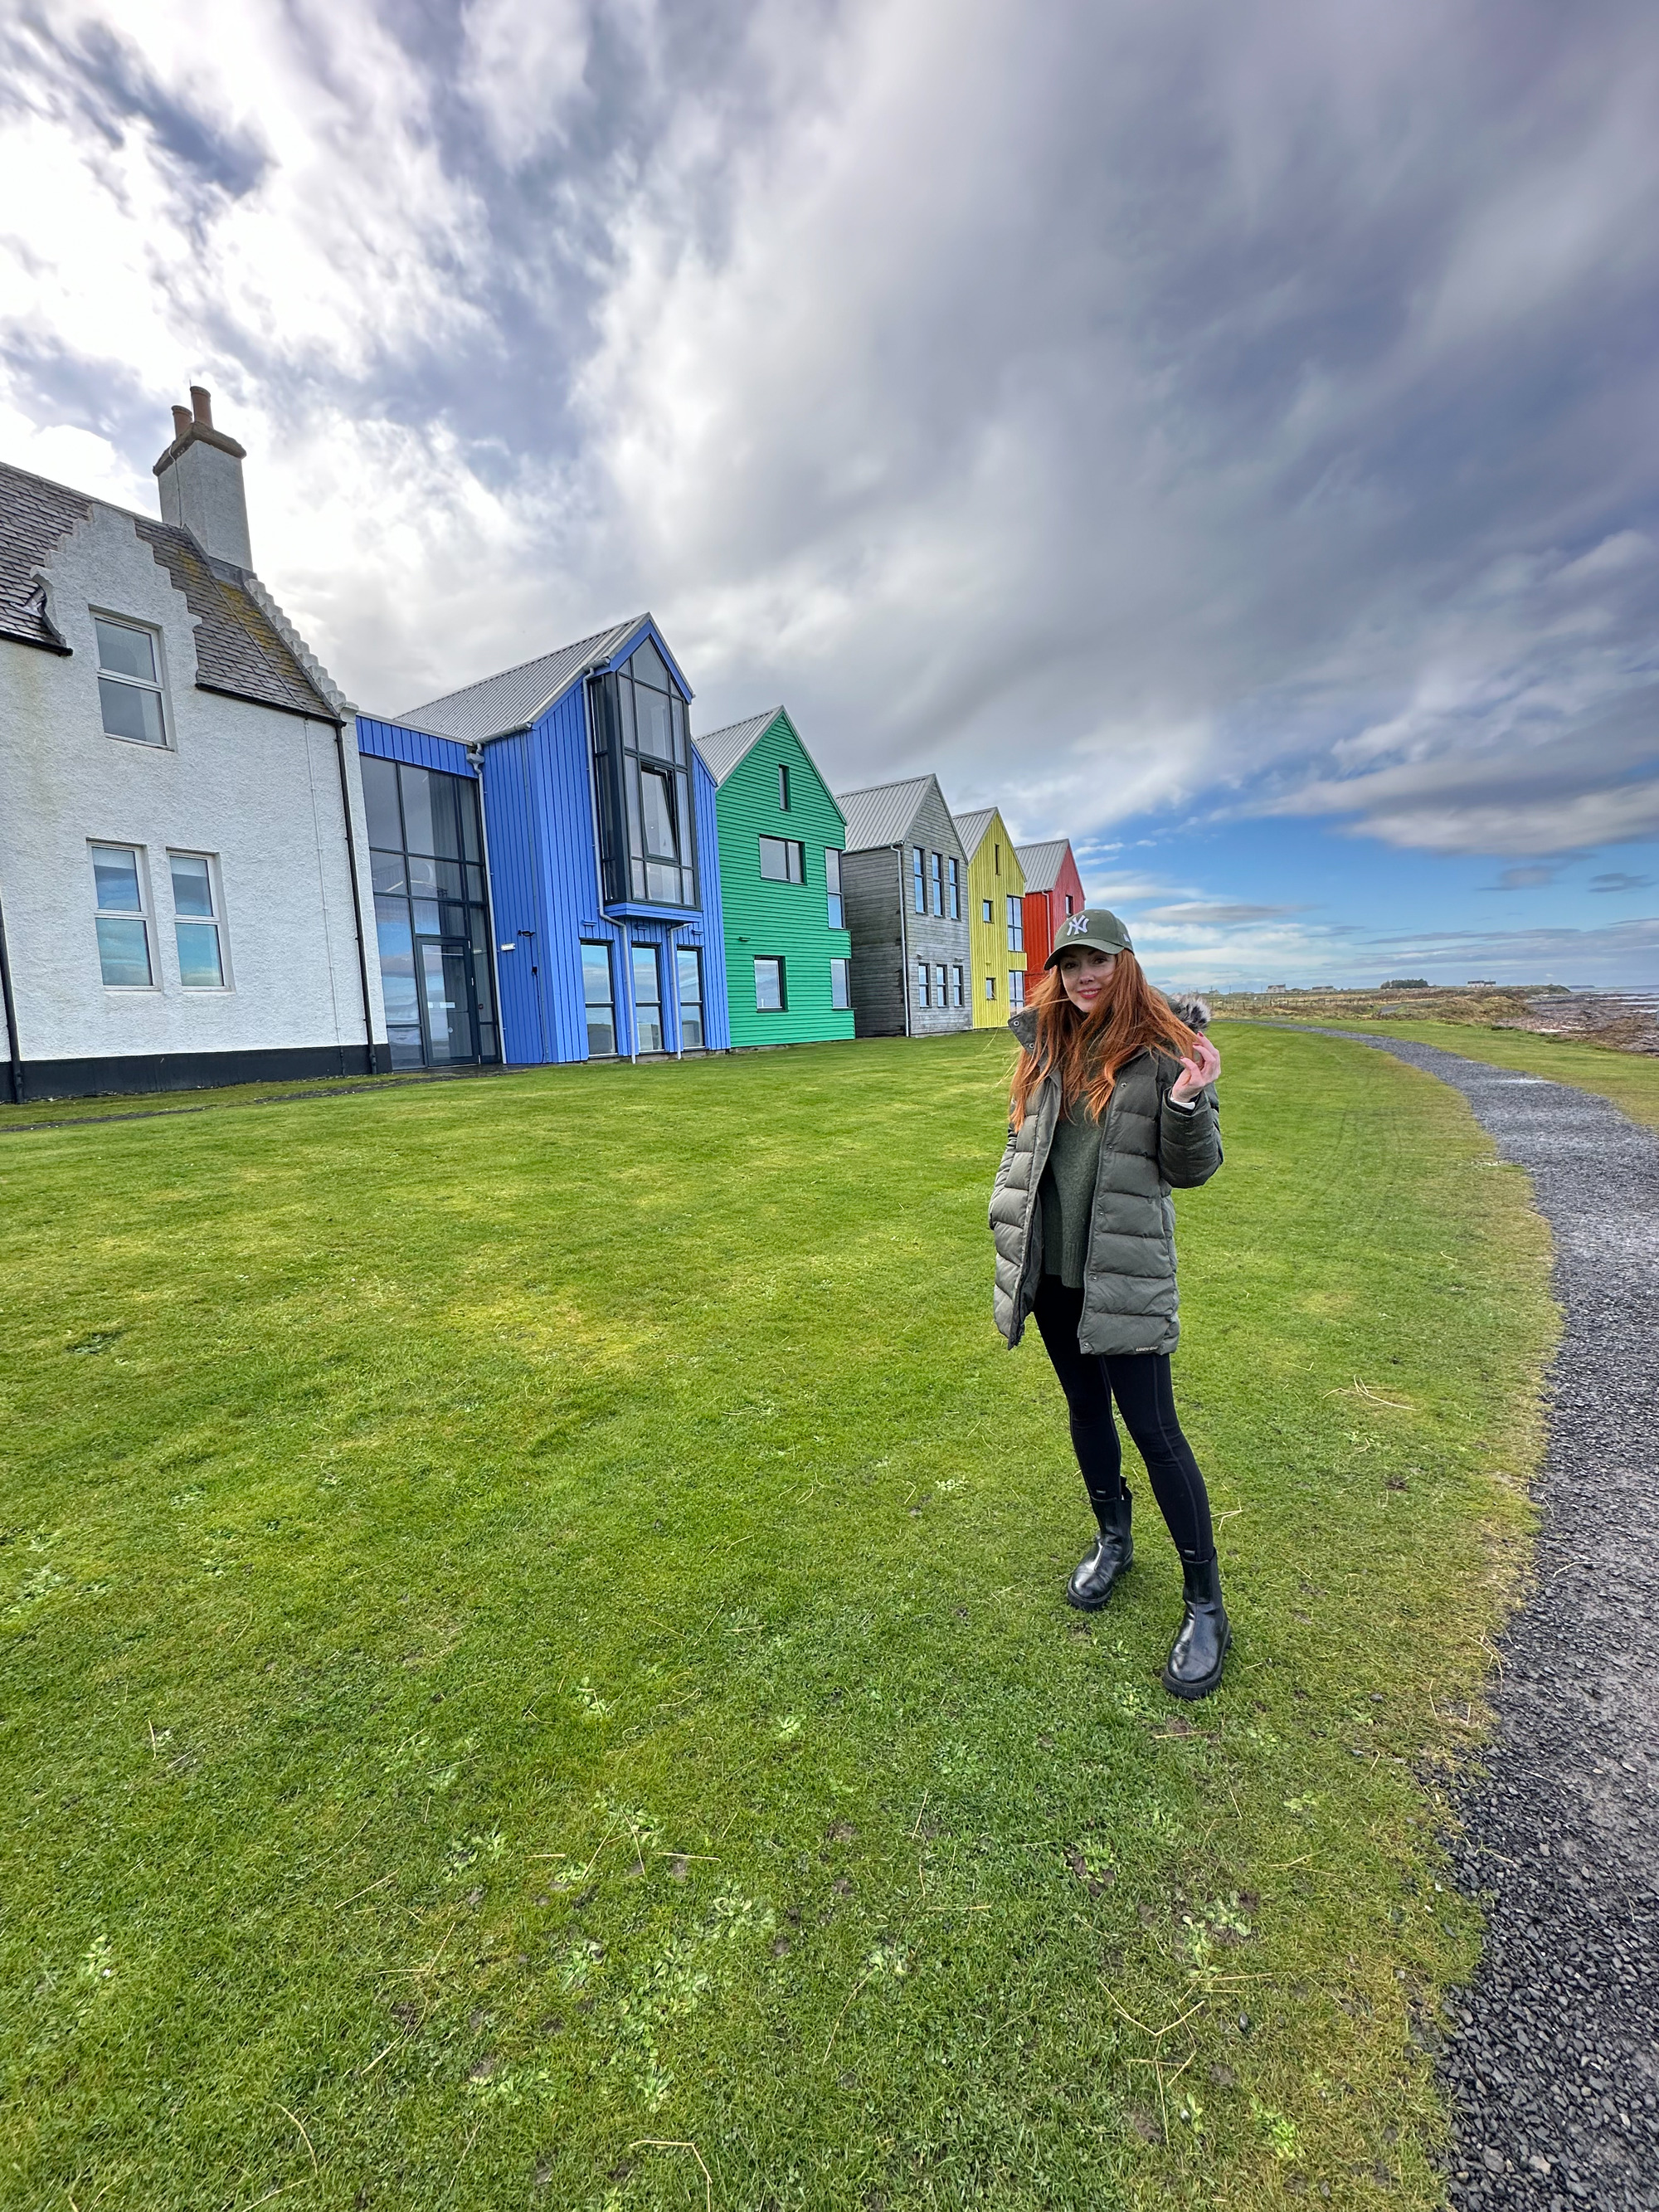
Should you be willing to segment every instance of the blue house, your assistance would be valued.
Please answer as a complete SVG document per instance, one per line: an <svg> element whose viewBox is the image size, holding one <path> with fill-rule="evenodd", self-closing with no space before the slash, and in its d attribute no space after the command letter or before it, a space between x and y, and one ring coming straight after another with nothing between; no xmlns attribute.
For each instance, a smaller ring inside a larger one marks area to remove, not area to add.
<svg viewBox="0 0 1659 2212"><path fill-rule="evenodd" d="M357 718L383 987L393 1065L532 1064L724 1049L730 1044L714 779L690 741L690 688L649 614L394 716Z"/></svg>

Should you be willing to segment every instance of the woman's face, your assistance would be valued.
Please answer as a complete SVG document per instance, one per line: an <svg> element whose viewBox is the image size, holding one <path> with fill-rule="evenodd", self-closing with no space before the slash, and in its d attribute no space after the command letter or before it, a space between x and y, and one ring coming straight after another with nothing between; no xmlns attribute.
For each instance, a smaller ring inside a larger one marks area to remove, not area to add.
<svg viewBox="0 0 1659 2212"><path fill-rule="evenodd" d="M1067 998L1086 1016L1095 1009L1116 966L1117 957L1085 946L1063 951L1057 964L1062 986Z"/></svg>

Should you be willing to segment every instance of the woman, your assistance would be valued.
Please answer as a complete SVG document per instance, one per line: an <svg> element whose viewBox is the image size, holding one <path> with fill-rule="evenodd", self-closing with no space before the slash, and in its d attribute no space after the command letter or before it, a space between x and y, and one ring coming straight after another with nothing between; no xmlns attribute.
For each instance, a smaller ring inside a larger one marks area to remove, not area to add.
<svg viewBox="0 0 1659 2212"><path fill-rule="evenodd" d="M1176 1697L1201 1698L1218 1686L1230 1640L1204 1480L1176 1416L1170 1362L1179 1337L1171 1190L1205 1183L1222 1163L1215 1089L1220 1054L1200 1030L1208 1014L1200 1001L1176 1009L1147 983L1122 922L1107 909L1091 908L1067 919L1029 1006L1009 1023L1023 1049L1014 1074L1007 1144L994 1189L989 1216L996 1245L994 1317L1012 1349L1033 1314L1068 1403L1072 1438L1100 1532L1070 1581L1068 1600L1085 1611L1100 1608L1132 1562L1131 1494L1122 1479L1114 1400L1146 1466L1153 1492L1183 1564L1185 1610L1162 1680Z"/></svg>

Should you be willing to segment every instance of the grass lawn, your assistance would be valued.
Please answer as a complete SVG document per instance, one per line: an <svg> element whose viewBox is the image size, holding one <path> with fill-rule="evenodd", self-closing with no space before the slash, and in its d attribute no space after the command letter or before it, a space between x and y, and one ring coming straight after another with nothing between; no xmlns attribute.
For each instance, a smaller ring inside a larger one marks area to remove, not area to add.
<svg viewBox="0 0 1659 2212"><path fill-rule="evenodd" d="M902 2209L1435 2203L1442 2118L1419 2025L1475 1956L1475 1921L1438 1881L1439 1784L1478 1734L1486 1647L1524 1561L1538 1370L1553 1334L1545 1231L1455 1094L1363 1047L1241 1024L1222 1028L1227 1165L1181 1206L1187 1328L1176 1386L1213 1491L1237 1640L1221 1694L1182 1709L1158 1687L1180 1580L1142 1480L1138 1565L1106 1614L1088 1622L1061 1601L1086 1525L1058 1395L1036 1338L1011 1358L990 1329L986 1211L1010 1051L1001 1036L818 1048L680 1066L564 1071L6 1138L0 1492L0 2199L18 2211L295 2207Z"/></svg>
<svg viewBox="0 0 1659 2212"><path fill-rule="evenodd" d="M1602 1096L1633 1120L1659 1128L1659 1057L1620 1052L1570 1039L1463 1023L1343 1018L1335 1026L1382 1036L1397 1036L1500 1066L1536 1074Z"/></svg>
<svg viewBox="0 0 1659 2212"><path fill-rule="evenodd" d="M456 1076L430 1073L317 1078L295 1081L241 1085L181 1091L122 1092L30 1103L24 1105L0 1104L0 1133L24 1133L45 1126L146 1118L160 1114L179 1115L234 1105L299 1103L370 1089L423 1086L440 1082L474 1080L473 1070ZM483 1080L500 1079L494 1071L482 1071Z"/></svg>

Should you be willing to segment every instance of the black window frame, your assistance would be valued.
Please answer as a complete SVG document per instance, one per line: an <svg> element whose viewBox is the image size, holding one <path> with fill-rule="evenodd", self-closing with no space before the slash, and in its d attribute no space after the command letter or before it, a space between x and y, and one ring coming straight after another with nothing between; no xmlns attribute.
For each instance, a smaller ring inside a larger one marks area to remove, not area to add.
<svg viewBox="0 0 1659 2212"><path fill-rule="evenodd" d="M926 857L924 848L918 846L912 848L912 890L914 911L920 916L927 914Z"/></svg>
<svg viewBox="0 0 1659 2212"><path fill-rule="evenodd" d="M787 960L784 955L753 956L756 1012L759 1013L782 1012L788 1011L787 970ZM760 991L760 971L763 965L775 969L778 996L776 1006L763 1005Z"/></svg>
<svg viewBox="0 0 1659 2212"><path fill-rule="evenodd" d="M775 883L803 885L805 880L805 845L802 840L781 838L762 832L758 836L760 876L762 880ZM765 865L767 847L781 848L784 854L785 874L769 873Z"/></svg>
<svg viewBox="0 0 1659 2212"><path fill-rule="evenodd" d="M935 918L944 918L945 911L945 901L944 857L939 851L933 851L930 856L929 880L931 900L931 912Z"/></svg>
<svg viewBox="0 0 1659 2212"><path fill-rule="evenodd" d="M790 770L788 763L781 761L778 764L779 783L779 807L781 811L791 811Z"/></svg>
<svg viewBox="0 0 1659 2212"><path fill-rule="evenodd" d="M1023 901L1018 895L1009 894L1006 898L1007 950L1011 951L1024 951Z"/></svg>
<svg viewBox="0 0 1659 2212"><path fill-rule="evenodd" d="M831 955L830 959L831 1012L853 1012L850 980L851 957L845 955ZM836 987L838 969L842 988L842 999L837 1001Z"/></svg>
<svg viewBox="0 0 1659 2212"><path fill-rule="evenodd" d="M961 893L960 865L957 857L949 855L947 873L948 885L948 908L949 919L961 920Z"/></svg>
<svg viewBox="0 0 1659 2212"><path fill-rule="evenodd" d="M916 976L917 1004L920 1010L931 1010L931 963L919 959L915 963Z"/></svg>
<svg viewBox="0 0 1659 2212"><path fill-rule="evenodd" d="M477 778L379 755L363 754L360 764L368 834L370 876L378 945L382 924L406 933L416 1001L416 1021L388 1019L388 1040L396 1066L499 1065L502 1052L493 939L490 927L481 786ZM440 1060L432 1049L428 1003L422 981L422 939L465 948L461 959L468 988L471 1054ZM422 787L421 805L432 834L420 842L420 823L404 785L405 775L433 779L436 788ZM389 846L383 833L393 824L386 810L386 792L374 790L375 777L389 770L398 845ZM453 829L453 853L436 853L445 827ZM410 1051L410 1030L418 1032L418 1061L396 1056ZM453 812L441 824L434 802L453 803ZM421 918L422 908L436 912L436 924Z"/></svg>
<svg viewBox="0 0 1659 2212"><path fill-rule="evenodd" d="M695 786L687 702L662 653L647 635L620 666L588 678L591 744L599 835L601 880L606 905L624 904L699 911L701 902ZM641 778L648 772L667 778L672 829L679 849L672 859L647 851ZM641 693L667 699L668 754L641 744ZM671 871L677 878L674 896L665 896L660 878ZM649 680L651 662L662 671L668 689Z"/></svg>
<svg viewBox="0 0 1659 2212"><path fill-rule="evenodd" d="M827 926L838 930L845 927L845 912L842 872L842 862L844 856L842 848L826 846L824 849Z"/></svg>

